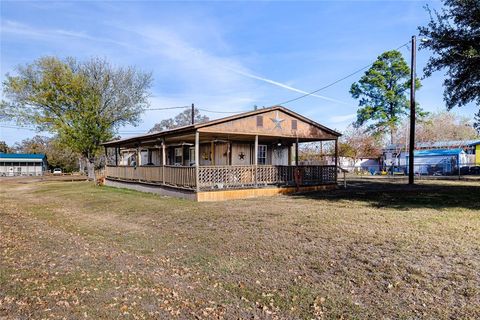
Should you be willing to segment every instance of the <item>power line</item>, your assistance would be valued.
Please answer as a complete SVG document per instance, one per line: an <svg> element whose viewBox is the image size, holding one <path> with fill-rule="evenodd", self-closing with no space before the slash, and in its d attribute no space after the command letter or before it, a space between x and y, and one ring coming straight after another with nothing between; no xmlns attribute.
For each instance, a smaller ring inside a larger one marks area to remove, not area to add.
<svg viewBox="0 0 480 320"><path fill-rule="evenodd" d="M219 111L206 109L200 108L196 108L197 110L207 112L213 113L226 114L226 113L231 114L246 112L244 111ZM144 110L146 111L150 111L165 110L178 109L182 109L191 108L191 106L184 106L182 107L168 107L150 108Z"/></svg>
<svg viewBox="0 0 480 320"><path fill-rule="evenodd" d="M213 113L231 114L242 113L247 111L217 111L211 110L200 108L197 109L200 111L201 111Z"/></svg>
<svg viewBox="0 0 480 320"><path fill-rule="evenodd" d="M178 109L191 108L188 106L184 106L182 107L167 107L153 108L149 108L145 109L145 111L149 111L164 110Z"/></svg>
<svg viewBox="0 0 480 320"><path fill-rule="evenodd" d="M295 98L276 104L277 105L283 105L303 98L314 94L318 92L326 89L350 77L368 68L374 64L376 62L373 62L339 79L320 88ZM410 43L408 42L404 44L394 50L398 50L403 47L407 46Z"/></svg>

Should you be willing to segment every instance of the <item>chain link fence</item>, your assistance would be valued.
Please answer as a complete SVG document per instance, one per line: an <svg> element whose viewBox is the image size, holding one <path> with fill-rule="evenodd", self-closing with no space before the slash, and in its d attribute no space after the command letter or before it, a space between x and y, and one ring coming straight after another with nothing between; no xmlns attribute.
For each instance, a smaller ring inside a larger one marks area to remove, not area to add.
<svg viewBox="0 0 480 320"><path fill-rule="evenodd" d="M419 179L464 179L468 178L477 179L480 181L480 163L464 163L459 166L453 163L445 162L444 163L430 164L415 164L413 169L416 177ZM393 179L398 178L404 178L408 177L409 169L409 165L385 166L377 165L371 164L373 165L353 166L342 166L342 169L346 170L347 177L363 178L380 177Z"/></svg>

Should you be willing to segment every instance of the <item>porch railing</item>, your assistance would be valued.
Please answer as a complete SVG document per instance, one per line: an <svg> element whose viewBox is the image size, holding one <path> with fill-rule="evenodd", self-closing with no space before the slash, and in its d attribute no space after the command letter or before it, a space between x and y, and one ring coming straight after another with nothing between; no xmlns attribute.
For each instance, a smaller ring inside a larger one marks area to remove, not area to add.
<svg viewBox="0 0 480 320"><path fill-rule="evenodd" d="M200 190L230 189L235 189L269 185L301 185L303 186L308 185L336 183L336 171L335 166L276 166L262 165L260 166L203 166L199 167L199 186Z"/></svg>
<svg viewBox="0 0 480 320"><path fill-rule="evenodd" d="M269 185L274 185L283 186L326 184L336 182L336 171L335 166L317 166L313 165L297 166L284 166L262 165L256 167L252 165L244 166L200 166L198 174L198 186L200 190L235 189L258 187ZM192 189L196 189L197 185L195 167L167 166L141 166L136 168L127 166L107 166L105 171L106 177L121 180L142 182L166 185L183 188Z"/></svg>
<svg viewBox="0 0 480 320"><path fill-rule="evenodd" d="M155 184L163 184L178 187L194 189L196 185L195 167L165 166L140 166L135 168L130 166L107 166L105 175L108 178L137 182L145 182Z"/></svg>

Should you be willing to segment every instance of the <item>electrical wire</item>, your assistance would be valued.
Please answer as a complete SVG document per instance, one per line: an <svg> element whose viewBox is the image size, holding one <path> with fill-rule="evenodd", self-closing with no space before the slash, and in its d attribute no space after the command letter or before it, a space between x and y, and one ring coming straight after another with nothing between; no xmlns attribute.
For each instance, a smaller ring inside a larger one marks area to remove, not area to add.
<svg viewBox="0 0 480 320"><path fill-rule="evenodd" d="M347 75L324 86L320 88L302 95L298 97L291 99L274 105L283 105L306 97L326 89L362 71L372 66L375 62L375 61L371 63ZM408 42L404 44L394 50L398 50L408 45L411 42Z"/></svg>

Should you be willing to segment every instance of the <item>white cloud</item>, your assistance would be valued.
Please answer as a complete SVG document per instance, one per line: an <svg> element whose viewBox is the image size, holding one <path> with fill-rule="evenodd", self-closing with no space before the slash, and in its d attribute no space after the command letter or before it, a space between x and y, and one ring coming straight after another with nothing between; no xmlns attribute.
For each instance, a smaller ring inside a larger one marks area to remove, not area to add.
<svg viewBox="0 0 480 320"><path fill-rule="evenodd" d="M128 47L132 47L131 45L125 42L116 41L112 39L92 36L84 32L70 31L69 30L57 29L40 28L34 27L21 23L14 21L6 20L2 22L0 32L2 35L7 35L22 36L35 39L44 40L55 40L59 38L74 38L114 44L121 46Z"/></svg>
<svg viewBox="0 0 480 320"><path fill-rule="evenodd" d="M292 91L297 92L303 94L309 94L309 92L293 87L284 83L282 83L263 77L258 76L251 73L249 73L237 70L231 69L233 71L239 74L246 76L246 77L258 80L275 85L276 86ZM333 102L342 104L346 104L345 102L335 99L321 95L315 94L310 94L310 96Z"/></svg>
<svg viewBox="0 0 480 320"><path fill-rule="evenodd" d="M356 117L357 114L356 113L352 113L350 114L335 116L333 116L329 118L329 122L332 123L343 123L349 121L353 121Z"/></svg>

